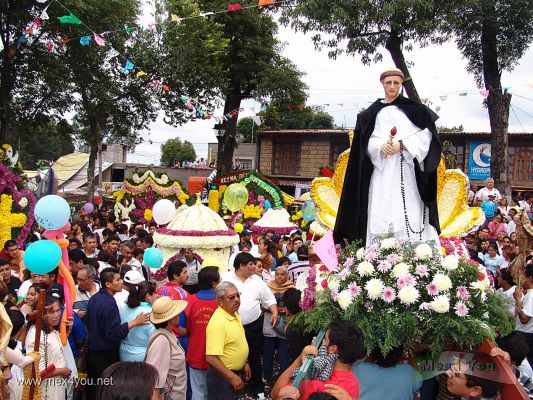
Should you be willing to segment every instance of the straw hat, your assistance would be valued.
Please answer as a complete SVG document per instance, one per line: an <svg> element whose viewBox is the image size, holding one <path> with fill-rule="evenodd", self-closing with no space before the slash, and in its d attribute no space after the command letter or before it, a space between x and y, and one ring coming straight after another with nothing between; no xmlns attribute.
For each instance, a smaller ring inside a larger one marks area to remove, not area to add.
<svg viewBox="0 0 533 400"><path fill-rule="evenodd" d="M184 311L187 306L187 302L183 300L172 300L170 297L164 296L157 299L152 305L152 312L150 316L150 320L152 323L157 324L168 321Z"/></svg>

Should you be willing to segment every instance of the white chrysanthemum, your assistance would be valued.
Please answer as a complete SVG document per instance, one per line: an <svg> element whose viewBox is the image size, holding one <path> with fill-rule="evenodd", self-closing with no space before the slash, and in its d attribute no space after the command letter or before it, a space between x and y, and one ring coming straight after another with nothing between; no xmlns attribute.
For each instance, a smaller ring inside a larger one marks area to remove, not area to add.
<svg viewBox="0 0 533 400"><path fill-rule="evenodd" d="M439 292L445 292L451 289L452 285L452 281L451 280L448 276L441 273L437 273L434 277L432 281L432 282L436 287Z"/></svg>
<svg viewBox="0 0 533 400"><path fill-rule="evenodd" d="M364 276L371 275L374 271L374 267L371 262L363 261L357 267L357 271L360 276Z"/></svg>
<svg viewBox="0 0 533 400"><path fill-rule="evenodd" d="M362 260L363 259L365 254L365 250L364 248L360 248L356 253L356 257L358 260Z"/></svg>
<svg viewBox="0 0 533 400"><path fill-rule="evenodd" d="M398 293L398 297L403 304L411 304L415 302L419 297L419 291L413 286L408 285L400 289Z"/></svg>
<svg viewBox="0 0 533 400"><path fill-rule="evenodd" d="M338 291L340 287L341 278L340 276L336 274L333 274L328 277L328 287L333 291Z"/></svg>
<svg viewBox="0 0 533 400"><path fill-rule="evenodd" d="M415 259L422 260L430 258L433 256L432 247L425 243L420 243L415 249Z"/></svg>
<svg viewBox="0 0 533 400"><path fill-rule="evenodd" d="M398 244L398 243L395 238L386 238L382 240L380 244L380 249L382 249L382 250L395 248Z"/></svg>
<svg viewBox="0 0 533 400"><path fill-rule="evenodd" d="M26 208L26 207L28 204L28 199L26 197L22 197L19 202L18 204L19 204L22 209Z"/></svg>
<svg viewBox="0 0 533 400"><path fill-rule="evenodd" d="M370 299L374 300L378 299L381 295L383 291L384 288L384 284L380 279L374 278L368 281L365 286L365 290L366 290Z"/></svg>
<svg viewBox="0 0 533 400"><path fill-rule="evenodd" d="M392 274L395 278L400 278L408 274L409 274L409 265L406 264L402 262L399 263L393 267Z"/></svg>
<svg viewBox="0 0 533 400"><path fill-rule="evenodd" d="M444 295L439 295L431 302L431 306L432 310L438 313L445 313L449 311L450 305L450 300L448 296Z"/></svg>
<svg viewBox="0 0 533 400"><path fill-rule="evenodd" d="M340 292L337 297L337 301L340 307L344 310L345 310L349 307L353 300L353 299L349 291L350 290L345 289Z"/></svg>
<svg viewBox="0 0 533 400"><path fill-rule="evenodd" d="M452 271L458 268L459 262L459 260L457 256L452 254L445 257L444 258L442 262L443 267L447 269L448 271Z"/></svg>

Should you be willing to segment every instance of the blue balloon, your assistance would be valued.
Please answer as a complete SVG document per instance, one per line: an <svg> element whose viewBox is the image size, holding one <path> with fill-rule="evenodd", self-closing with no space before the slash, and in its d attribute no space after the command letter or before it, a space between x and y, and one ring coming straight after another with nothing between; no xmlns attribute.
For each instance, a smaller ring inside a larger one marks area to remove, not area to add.
<svg viewBox="0 0 533 400"><path fill-rule="evenodd" d="M34 210L35 219L39 225L48 230L56 230L62 228L69 220L71 211L69 205L65 199L56 195L48 195L41 198L37 203Z"/></svg>
<svg viewBox="0 0 533 400"><path fill-rule="evenodd" d="M49 240L39 240L39 241L32 243L26 248L23 259L28 270L36 274L47 274L58 266L62 256L62 250L58 244Z"/></svg>
<svg viewBox="0 0 533 400"><path fill-rule="evenodd" d="M268 200L267 199L264 203L264 209L267 210L271 208L272 207L270 201Z"/></svg>
<svg viewBox="0 0 533 400"><path fill-rule="evenodd" d="M150 268L151 268L155 269L160 267L163 263L163 255L161 251L157 248L152 247L145 250L143 259L143 263Z"/></svg>
<svg viewBox="0 0 533 400"><path fill-rule="evenodd" d="M317 208L315 206L313 201L311 200L307 200L303 205L301 210L302 212L302 217L305 221L309 222L314 220L317 212Z"/></svg>

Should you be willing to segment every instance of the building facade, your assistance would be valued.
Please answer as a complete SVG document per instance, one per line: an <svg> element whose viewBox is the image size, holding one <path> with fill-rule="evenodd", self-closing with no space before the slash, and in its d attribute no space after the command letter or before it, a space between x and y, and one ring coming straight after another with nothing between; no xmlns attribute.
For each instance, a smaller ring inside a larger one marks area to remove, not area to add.
<svg viewBox="0 0 533 400"><path fill-rule="evenodd" d="M258 168L260 172L277 180L280 187L286 192L297 197L309 189L311 180L319 175L319 169L323 166L334 166L339 154L350 146L346 129L310 129L308 130L295 130L261 131L259 135L257 154L258 154ZM439 136L446 149L448 163L447 168L459 168L468 175L472 184L484 185L484 181L490 174L490 133L480 132L440 132ZM512 187L515 192L533 191L533 133L510 133L509 138L509 171Z"/></svg>

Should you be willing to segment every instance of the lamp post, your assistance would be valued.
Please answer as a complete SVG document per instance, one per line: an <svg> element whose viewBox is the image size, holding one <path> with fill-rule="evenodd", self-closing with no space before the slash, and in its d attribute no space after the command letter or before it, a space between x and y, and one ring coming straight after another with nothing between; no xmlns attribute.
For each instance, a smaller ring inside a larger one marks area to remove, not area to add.
<svg viewBox="0 0 533 400"><path fill-rule="evenodd" d="M213 130L217 138L218 143L217 150L217 157L216 162L217 176L220 176L220 170L221 172L220 165L221 167L220 160L220 156L222 144L222 140L225 134L225 127L221 124L215 124Z"/></svg>

